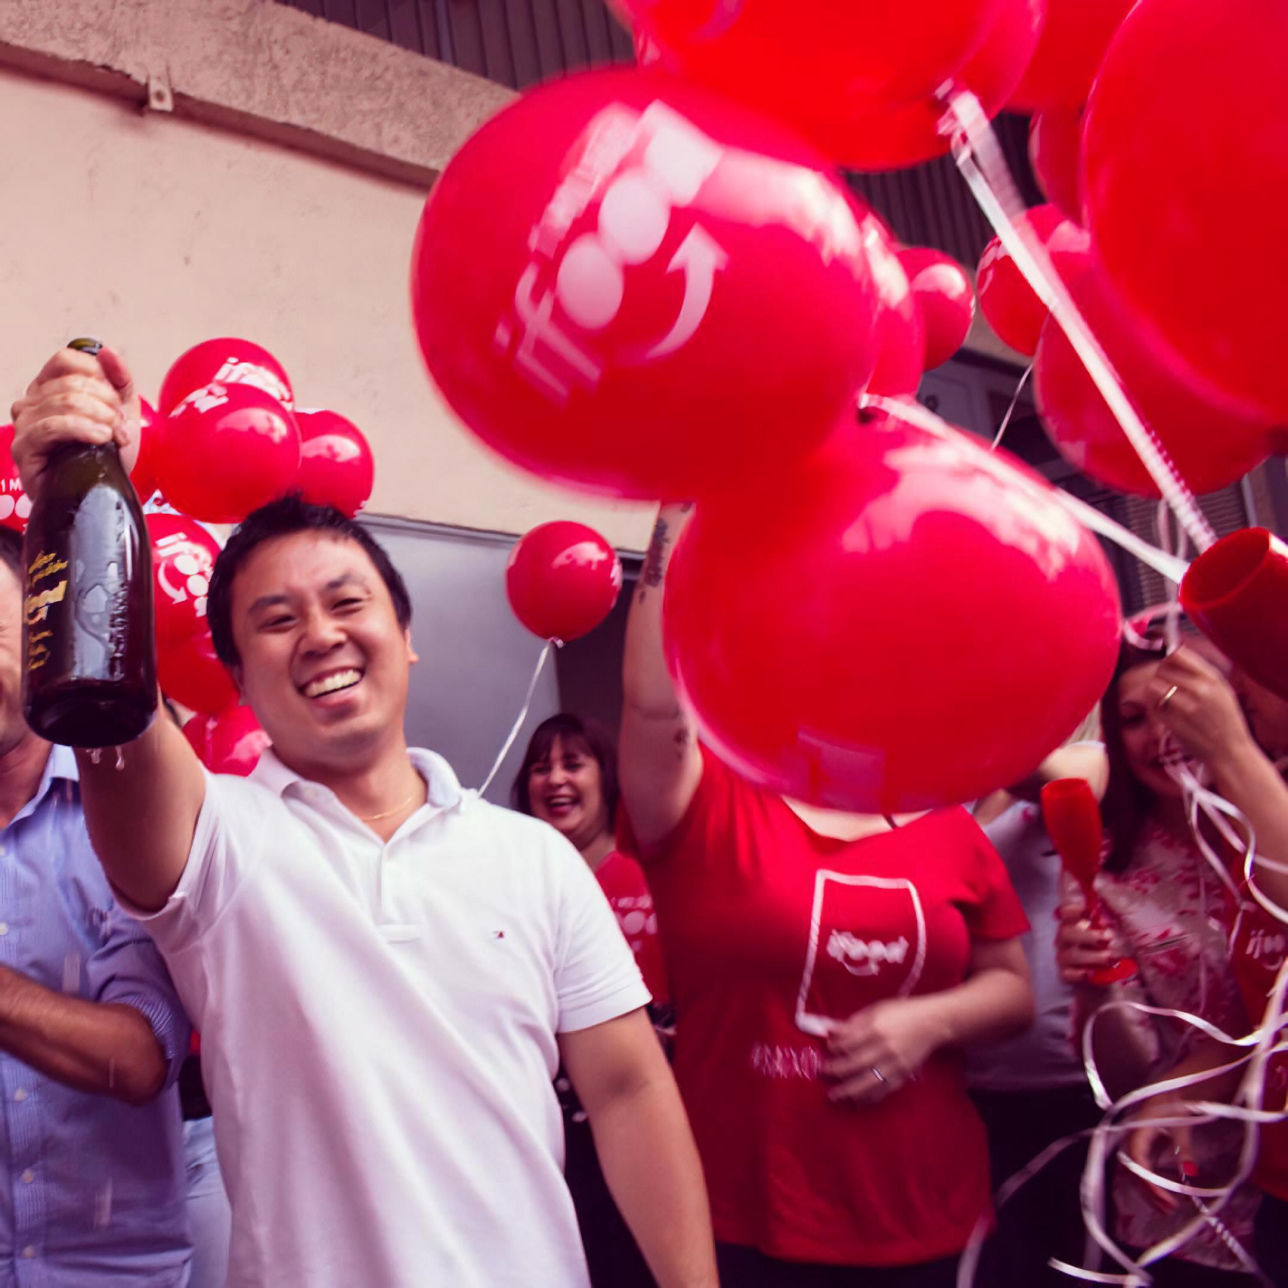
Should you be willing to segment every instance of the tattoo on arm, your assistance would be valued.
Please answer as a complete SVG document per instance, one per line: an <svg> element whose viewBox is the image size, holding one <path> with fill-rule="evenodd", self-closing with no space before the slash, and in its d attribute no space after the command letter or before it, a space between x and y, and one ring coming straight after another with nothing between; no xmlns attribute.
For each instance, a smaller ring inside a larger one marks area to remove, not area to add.
<svg viewBox="0 0 1288 1288"><path fill-rule="evenodd" d="M640 586L655 589L661 585L663 578L666 549L668 544L669 526L666 520L659 517L655 524L640 574Z"/></svg>

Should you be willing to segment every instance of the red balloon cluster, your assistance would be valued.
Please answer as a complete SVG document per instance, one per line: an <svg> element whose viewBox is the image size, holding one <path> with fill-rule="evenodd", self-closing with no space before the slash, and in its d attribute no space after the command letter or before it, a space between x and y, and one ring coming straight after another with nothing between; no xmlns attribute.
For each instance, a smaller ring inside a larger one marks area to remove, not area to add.
<svg viewBox="0 0 1288 1288"><path fill-rule="evenodd" d="M237 523L258 506L290 490L299 489L308 500L335 505L352 517L370 496L373 474L371 451L358 428L332 413L307 413L306 430L295 410L292 386L281 364L261 346L236 338L228 337L202 342L182 354L166 373L158 403L162 415L149 425L145 416L143 444L135 471L136 488L159 489L171 506L206 523Z"/></svg>
<svg viewBox="0 0 1288 1288"><path fill-rule="evenodd" d="M672 559L664 606L670 666L707 740L734 768L772 789L822 806L869 812L917 810L962 801L1025 776L1093 707L1112 671L1118 648L1119 607L1113 576L1096 541L1054 500L1050 486L1023 467L960 433L891 421L867 426L847 424L788 477L699 506Z"/></svg>
<svg viewBox="0 0 1288 1288"><path fill-rule="evenodd" d="M196 714L183 725L183 732L200 759L211 772L246 776L252 772L269 743L269 738L248 706L234 706L217 715Z"/></svg>
<svg viewBox="0 0 1288 1288"><path fill-rule="evenodd" d="M822 439L873 369L877 297L859 226L866 212L816 154L781 128L700 88L651 69L576 74L527 94L488 121L448 163L426 203L413 253L412 288L416 332L430 373L457 414L482 440L525 469L580 488L627 497L698 496L805 451Z"/></svg>
<svg viewBox="0 0 1288 1288"><path fill-rule="evenodd" d="M19 533L24 533L31 509L31 504L22 487L20 476L12 455L12 446L14 435L14 426L10 424L0 427L0 525Z"/></svg>
<svg viewBox="0 0 1288 1288"><path fill-rule="evenodd" d="M603 537L588 526L570 521L555 521L540 525L521 537L512 549L506 572L506 592L513 612L521 623L540 638L566 642L586 634L601 623L614 606L622 586L622 568L616 553Z"/></svg>

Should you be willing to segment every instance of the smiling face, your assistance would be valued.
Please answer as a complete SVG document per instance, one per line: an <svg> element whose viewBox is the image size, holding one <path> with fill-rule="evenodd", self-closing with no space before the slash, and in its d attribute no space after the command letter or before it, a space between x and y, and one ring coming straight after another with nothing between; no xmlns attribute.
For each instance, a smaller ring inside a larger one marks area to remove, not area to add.
<svg viewBox="0 0 1288 1288"><path fill-rule="evenodd" d="M1147 691L1160 663L1147 661L1124 672L1119 682L1118 705L1123 747L1128 768L1140 783L1156 796L1166 798L1180 798L1183 790L1167 771L1167 765L1186 760L1178 743L1170 736L1156 715L1156 708Z"/></svg>
<svg viewBox="0 0 1288 1288"><path fill-rule="evenodd" d="M604 796L600 765L583 742L556 736L551 743L548 755L534 763L528 771L528 789L532 814L553 826L579 849L583 850L610 827L607 804Z"/></svg>
<svg viewBox="0 0 1288 1288"><path fill-rule="evenodd" d="M281 761L301 774L325 779L371 769L383 754L404 748L403 723L411 663L416 660L407 630L400 626L387 588L367 553L351 539L314 530L274 538L253 549L237 573L231 590L231 623L240 663L235 672L242 692L270 737Z"/></svg>

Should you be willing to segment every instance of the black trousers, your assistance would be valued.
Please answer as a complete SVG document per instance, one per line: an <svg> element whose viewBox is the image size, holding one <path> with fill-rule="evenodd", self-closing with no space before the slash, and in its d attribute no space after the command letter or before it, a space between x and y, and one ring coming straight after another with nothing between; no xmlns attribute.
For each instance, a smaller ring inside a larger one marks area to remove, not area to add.
<svg viewBox="0 0 1288 1288"><path fill-rule="evenodd" d="M1033 1178L998 1212L997 1230L984 1249L976 1281L979 1288L1068 1288L1074 1281L1046 1264L1053 1255L1073 1265L1082 1265L1085 1231L1078 1192L1087 1156L1087 1141L1068 1147ZM986 1125L994 1190L1055 1142L1094 1126L1101 1117L1088 1087L1083 1085L1031 1091L971 1092Z"/></svg>
<svg viewBox="0 0 1288 1288"><path fill-rule="evenodd" d="M855 1267L784 1261L769 1257L752 1248L729 1244L717 1244L717 1257L721 1288L955 1288L958 1258L954 1257L905 1267Z"/></svg>

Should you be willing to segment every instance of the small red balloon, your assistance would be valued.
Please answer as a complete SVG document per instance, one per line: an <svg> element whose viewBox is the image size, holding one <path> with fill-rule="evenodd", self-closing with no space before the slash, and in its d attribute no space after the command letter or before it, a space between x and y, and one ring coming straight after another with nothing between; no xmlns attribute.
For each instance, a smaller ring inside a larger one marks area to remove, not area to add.
<svg viewBox="0 0 1288 1288"><path fill-rule="evenodd" d="M928 247L911 247L899 251L898 256L906 274L922 320L924 337L923 365L926 370L939 366L958 351L968 336L975 312L975 297L968 274L958 262L942 252Z"/></svg>
<svg viewBox="0 0 1288 1288"><path fill-rule="evenodd" d="M1197 493L1210 492L1236 481L1270 453L1269 427L1263 419L1241 417L1237 409L1222 403L1219 391L1206 387L1167 347L1151 338L1117 296L1101 269L1093 264L1068 286L1142 419L1152 428L1190 488ZM1034 367L1038 406L1049 436L1065 458L1089 476L1122 491L1158 497L1159 491L1061 329L1051 318L1043 329Z"/></svg>
<svg viewBox="0 0 1288 1288"><path fill-rule="evenodd" d="M889 170L914 165L948 153L951 135L940 129L945 107L930 94L911 100L855 94L843 101L818 101L816 118L805 120L806 104L799 104L797 125L825 155L847 168L871 171ZM1001 0L978 50L954 78L957 87L973 91L989 120L997 115L1020 80L1036 46L1044 18L1047 0Z"/></svg>
<svg viewBox="0 0 1288 1288"><path fill-rule="evenodd" d="M151 456L158 484L171 506L204 522L229 523L243 520L251 511L291 488L300 465L300 433L292 414L258 386L243 384L213 384L188 395L163 422Z"/></svg>
<svg viewBox="0 0 1288 1288"><path fill-rule="evenodd" d="M687 79L716 89L806 131L830 109L844 111L851 96L882 95L898 102L926 96L963 67L980 44L999 5L997 0L818 0L652 0L615 0L616 6L635 30L651 37Z"/></svg>
<svg viewBox="0 0 1288 1288"><path fill-rule="evenodd" d="M22 534L25 530L31 510L31 502L23 490L18 470L12 456L12 446L14 435L14 426L10 424L0 427L0 525Z"/></svg>
<svg viewBox="0 0 1288 1288"><path fill-rule="evenodd" d="M309 503L332 506L352 518L362 509L371 495L374 479L374 460L368 441L356 425L331 410L298 410L294 413L301 435L301 461L295 485Z"/></svg>
<svg viewBox="0 0 1288 1288"><path fill-rule="evenodd" d="M163 694L175 701L200 713L219 713L236 704L239 698L239 692L230 674L216 655L210 633L206 632L159 644L157 660L158 678Z"/></svg>
<svg viewBox="0 0 1288 1288"><path fill-rule="evenodd" d="M138 452L134 466L130 473L131 480L140 501L147 502L157 491L154 468L152 460L159 419L158 413L146 400L140 399L140 432Z"/></svg>
<svg viewBox="0 0 1288 1288"><path fill-rule="evenodd" d="M925 346L923 320L892 239L882 222L870 213L862 223L865 248L881 306L876 321L877 355L875 365L867 386L869 393L899 398L916 392L922 375Z"/></svg>
<svg viewBox="0 0 1288 1288"><path fill-rule="evenodd" d="M1002 340L1020 353L1030 356L1035 352L1048 311L1002 244L996 236L987 246L978 266L977 285L980 307L988 323ZM1048 204L1028 210L1021 219L1046 248L1056 270L1067 281L1069 275L1080 270L1088 252L1089 241L1085 232L1063 217L1055 206Z"/></svg>
<svg viewBox="0 0 1288 1288"><path fill-rule="evenodd" d="M1288 279L1288 247L1283 214L1288 194L1288 100L1283 91L1285 53L1288 49L1288 5L1270 0L1140 0L1120 27L1103 61L1087 109L1083 135L1084 199L1089 230L1107 272L1127 303L1153 324L1186 363L1230 394L1282 423L1288 420L1288 384L1282 372L1288 334L1283 288Z"/></svg>
<svg viewBox="0 0 1288 1288"><path fill-rule="evenodd" d="M201 761L211 772L247 776L254 770L263 752L270 744L270 740L249 707L237 704L218 714L196 714L183 725L183 732Z"/></svg>
<svg viewBox="0 0 1288 1288"><path fill-rule="evenodd" d="M513 613L524 626L539 637L566 642L582 636L601 623L614 606L622 586L622 569L616 554L603 537L585 525L570 521L554 521L537 526L518 540L512 550L506 569L506 591Z"/></svg>
<svg viewBox="0 0 1288 1288"><path fill-rule="evenodd" d="M208 630L206 612L209 586L220 545L197 523L188 517L155 512L145 517L151 540L157 637L162 647Z"/></svg>
<svg viewBox="0 0 1288 1288"><path fill-rule="evenodd" d="M1049 202L1055 205L1068 218L1079 224L1084 223L1078 165L1082 128L1082 110L1078 108L1056 108L1034 115L1030 124L1028 146L1029 159L1039 186Z"/></svg>
<svg viewBox="0 0 1288 1288"><path fill-rule="evenodd" d="M553 480L624 497L687 497L727 485L732 476L777 465L819 441L871 372L876 301L857 221L864 212L817 155L769 122L658 71L631 69L578 74L535 90L493 117L453 158L436 183L422 217L413 262L413 301L418 338L430 373L456 412L477 435L516 464Z"/></svg>
<svg viewBox="0 0 1288 1288"><path fill-rule="evenodd" d="M823 806L872 813L925 809L970 799L1025 777L1091 710L1112 673L1118 650L1119 607L1114 577L1096 540L1069 516L1048 484L1003 452L991 453L966 434L890 421L841 427L828 443L779 479L699 506L673 554L663 610L669 666L709 745L736 770L768 789Z"/></svg>
<svg viewBox="0 0 1288 1288"><path fill-rule="evenodd" d="M1010 98L1010 107L1020 111L1042 111L1053 108L1080 108L1085 102L1108 45L1135 0L1049 0L1046 24L1024 77Z"/></svg>
<svg viewBox="0 0 1288 1288"><path fill-rule="evenodd" d="M292 387L284 369L274 356L261 346L237 337L222 337L202 342L184 352L172 365L164 378L158 399L157 410L162 416L167 415L190 394L211 384L248 384L263 390L289 410L295 405Z"/></svg>

